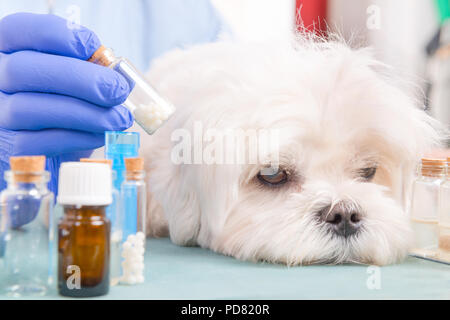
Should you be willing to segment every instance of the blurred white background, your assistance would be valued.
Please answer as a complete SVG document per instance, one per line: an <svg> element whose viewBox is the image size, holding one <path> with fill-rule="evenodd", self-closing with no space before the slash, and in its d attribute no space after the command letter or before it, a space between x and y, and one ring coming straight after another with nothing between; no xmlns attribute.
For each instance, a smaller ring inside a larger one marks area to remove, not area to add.
<svg viewBox="0 0 450 320"><path fill-rule="evenodd" d="M347 40L352 38L357 42L373 46L379 58L397 68L400 72L414 76L425 77L426 56L424 48L438 27L438 21L437 12L433 1L429 0L329 0L327 22L331 28L343 34ZM295 0L211 0L221 12L238 36L245 39L259 40L271 37L284 36L295 27ZM379 28L369 30L367 26L368 20L372 18L373 9L379 7Z"/></svg>
<svg viewBox="0 0 450 320"><path fill-rule="evenodd" d="M365 42L374 48L378 58L394 67L403 74L422 78L426 77L426 61L425 47L438 28L438 19L436 7L432 0L361 0L357 1L339 0L330 0L329 4L328 19L330 25L340 30L347 39L351 37L353 32L358 32ZM379 11L379 28L368 25L373 29L368 28L367 23L373 14L377 14L377 7Z"/></svg>
<svg viewBox="0 0 450 320"><path fill-rule="evenodd" d="M271 37L286 36L294 27L295 0L212 0L213 4L217 7L229 24L232 30L240 37L244 39L259 40Z"/></svg>
<svg viewBox="0 0 450 320"><path fill-rule="evenodd" d="M227 20L231 28L239 38L250 40L261 40L271 38L288 36L291 31L296 28L296 17L299 4L303 6L299 13L305 17L312 12L305 13L305 7L317 9L319 1L325 6L324 14L328 25L332 30L339 33L354 46L369 46L373 48L377 58L394 68L395 73L415 87L415 92L423 95L428 93L430 113L446 124L450 126L450 54L442 59L438 59L427 56L426 47L438 30L440 25L437 0L297 0L211 0ZM450 39L450 18L447 19L447 34ZM450 49L450 40L443 43Z"/></svg>

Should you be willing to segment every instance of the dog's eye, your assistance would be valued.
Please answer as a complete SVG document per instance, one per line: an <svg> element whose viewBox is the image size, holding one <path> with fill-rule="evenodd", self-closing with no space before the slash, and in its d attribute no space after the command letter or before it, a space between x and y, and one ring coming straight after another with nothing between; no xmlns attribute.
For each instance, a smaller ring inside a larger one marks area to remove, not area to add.
<svg viewBox="0 0 450 320"><path fill-rule="evenodd" d="M371 179L375 176L377 169L377 167L370 167L368 168L364 168L359 170L359 173L360 177L361 177L367 181L373 180Z"/></svg>
<svg viewBox="0 0 450 320"><path fill-rule="evenodd" d="M269 174L266 174L258 173L258 179L265 184L271 185L271 186L283 184L287 181L288 175L286 171L284 170L279 169L278 171L273 174L267 175Z"/></svg>

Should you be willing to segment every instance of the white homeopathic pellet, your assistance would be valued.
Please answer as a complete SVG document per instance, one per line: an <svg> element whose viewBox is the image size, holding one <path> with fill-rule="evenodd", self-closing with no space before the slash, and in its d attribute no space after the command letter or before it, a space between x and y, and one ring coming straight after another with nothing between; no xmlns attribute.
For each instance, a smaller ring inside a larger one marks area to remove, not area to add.
<svg viewBox="0 0 450 320"><path fill-rule="evenodd" d="M175 109L171 110L163 107L155 103L146 105L142 104L134 111L135 119L137 119L140 125L145 127L147 131L155 132L173 113Z"/></svg>
<svg viewBox="0 0 450 320"><path fill-rule="evenodd" d="M139 232L135 235L129 235L127 239L123 244L122 257L125 259L122 263L122 267L123 273L119 283L131 285L145 282L144 273L145 266L144 263L144 259L145 247L144 249L145 235L141 232Z"/></svg>

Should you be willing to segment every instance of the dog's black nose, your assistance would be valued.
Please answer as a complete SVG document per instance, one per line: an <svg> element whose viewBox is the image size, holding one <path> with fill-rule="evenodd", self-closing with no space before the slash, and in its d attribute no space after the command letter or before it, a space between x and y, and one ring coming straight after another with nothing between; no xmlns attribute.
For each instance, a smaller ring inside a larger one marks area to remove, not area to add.
<svg viewBox="0 0 450 320"><path fill-rule="evenodd" d="M353 208L349 208L344 204L337 204L332 208L329 206L322 210L321 209L320 215L321 219L327 223L334 232L338 235L346 237L350 236L356 233L359 229L361 225L361 217L360 213Z"/></svg>

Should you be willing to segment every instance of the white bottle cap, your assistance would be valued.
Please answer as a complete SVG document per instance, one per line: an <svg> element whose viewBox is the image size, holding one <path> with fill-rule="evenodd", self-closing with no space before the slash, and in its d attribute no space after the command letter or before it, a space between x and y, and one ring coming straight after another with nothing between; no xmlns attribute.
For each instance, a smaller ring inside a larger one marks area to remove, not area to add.
<svg viewBox="0 0 450 320"><path fill-rule="evenodd" d="M61 165L59 175L59 190L57 202L62 205L97 206L102 206L112 204L112 174L110 166L106 164L96 163L66 162Z"/></svg>

